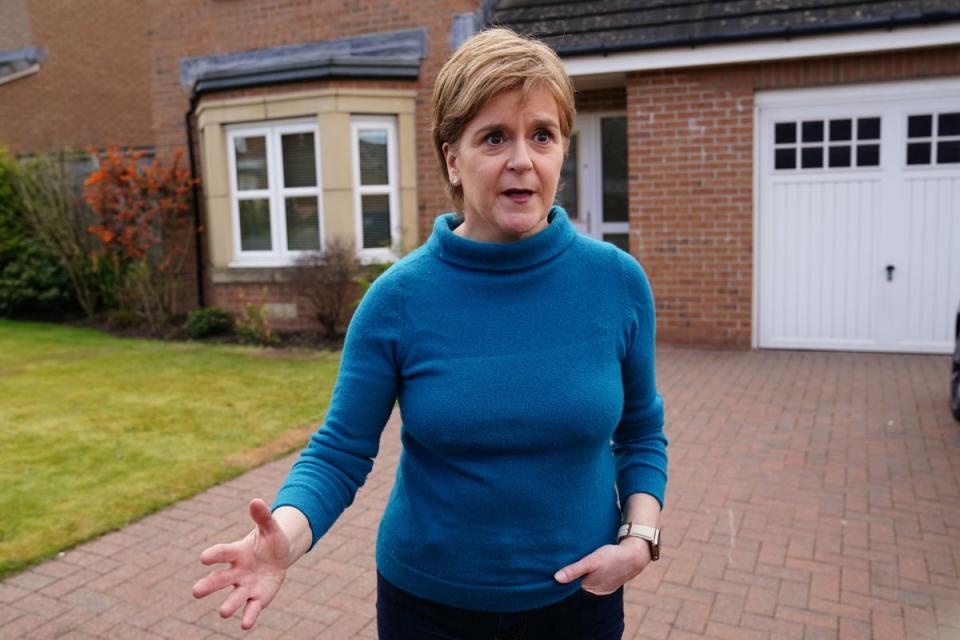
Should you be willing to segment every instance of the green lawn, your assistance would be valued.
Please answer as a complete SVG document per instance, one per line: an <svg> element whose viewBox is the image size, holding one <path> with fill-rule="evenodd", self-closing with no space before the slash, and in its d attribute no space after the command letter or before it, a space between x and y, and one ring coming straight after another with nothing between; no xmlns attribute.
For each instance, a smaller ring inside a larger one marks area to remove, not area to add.
<svg viewBox="0 0 960 640"><path fill-rule="evenodd" d="M116 338L96 331L44 324L0 320L0 576L10 574L61 550L133 520L303 445L326 408L339 363L339 353L295 351L287 352L245 347ZM264 487L264 498L272 489Z"/></svg>

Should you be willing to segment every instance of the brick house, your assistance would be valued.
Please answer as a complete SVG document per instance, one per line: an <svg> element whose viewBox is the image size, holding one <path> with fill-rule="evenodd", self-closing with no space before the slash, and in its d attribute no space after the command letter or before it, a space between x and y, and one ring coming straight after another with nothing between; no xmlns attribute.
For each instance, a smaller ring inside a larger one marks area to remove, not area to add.
<svg viewBox="0 0 960 640"><path fill-rule="evenodd" d="M71 0L53 3L24 0L4 0L0 5L0 142L16 155L52 152L74 152L81 171L90 164L83 151L89 146L101 148L114 144L149 151L153 149L152 106L149 96L150 67L146 9L145 4L123 0Z"/></svg>
<svg viewBox="0 0 960 640"><path fill-rule="evenodd" d="M561 53L578 89L578 119L561 200L582 232L615 243L639 258L651 278L658 307L658 336L664 341L725 346L944 352L950 347L950 312L960 297L960 12L956 1L766 3L762 0L684 3L473 1L328 3L178 0L149 0L153 131L160 154L193 142L204 185L203 297L206 303L235 309L241 297L263 301L279 325L302 325L310 315L285 276L295 257L342 237L364 258L380 261L423 242L436 215L448 209L429 139L429 102L435 75L456 44L485 24L504 24L541 37Z"/></svg>

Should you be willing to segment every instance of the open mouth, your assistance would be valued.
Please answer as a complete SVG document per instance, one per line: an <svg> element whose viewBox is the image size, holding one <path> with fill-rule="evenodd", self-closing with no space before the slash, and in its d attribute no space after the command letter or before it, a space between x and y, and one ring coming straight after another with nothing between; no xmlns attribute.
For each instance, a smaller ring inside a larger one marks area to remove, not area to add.
<svg viewBox="0 0 960 640"><path fill-rule="evenodd" d="M535 193L531 190L527 189L508 189L504 191L503 190L503 194L511 198L526 198L531 196Z"/></svg>

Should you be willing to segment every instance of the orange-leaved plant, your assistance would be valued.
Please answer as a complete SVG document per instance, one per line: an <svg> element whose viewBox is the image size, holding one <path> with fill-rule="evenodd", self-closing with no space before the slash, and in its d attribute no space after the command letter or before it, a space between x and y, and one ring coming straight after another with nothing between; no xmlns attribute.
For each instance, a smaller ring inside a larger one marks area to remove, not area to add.
<svg viewBox="0 0 960 640"><path fill-rule="evenodd" d="M99 238L100 248L92 257L103 275L104 299L113 307L135 312L152 330L157 331L170 322L175 312L178 294L192 242L191 189L195 182L188 169L181 166L184 152L177 150L170 165L155 159L145 161L145 152L131 149L125 152L113 146L100 156L100 167L85 180L84 198L96 216L96 222L87 229Z"/></svg>

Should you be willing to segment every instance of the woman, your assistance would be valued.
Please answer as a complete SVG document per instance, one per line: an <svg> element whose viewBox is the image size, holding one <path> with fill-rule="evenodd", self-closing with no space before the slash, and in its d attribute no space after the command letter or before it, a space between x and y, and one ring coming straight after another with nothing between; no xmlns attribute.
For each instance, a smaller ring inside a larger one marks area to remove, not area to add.
<svg viewBox="0 0 960 640"><path fill-rule="evenodd" d="M236 586L219 611L227 618L243 607L242 628L249 629L280 588L287 568L312 547L350 503L371 468L384 425L397 399L401 408L403 454L377 539L378 626L381 639L432 638L620 638L623 630L622 585L643 570L658 551L658 520L667 477L662 404L654 384L654 309L647 280L634 259L613 247L578 235L563 210L552 205L574 118L572 83L552 49L506 30L493 29L474 36L454 54L438 75L433 101L434 140L446 187L459 213L440 216L427 243L392 267L373 284L353 318L344 347L341 368L324 426L314 435L277 495L272 514L263 500L251 501L250 514L257 526L245 539L203 551L202 563L231 563L194 586L198 598L230 585Z"/></svg>

